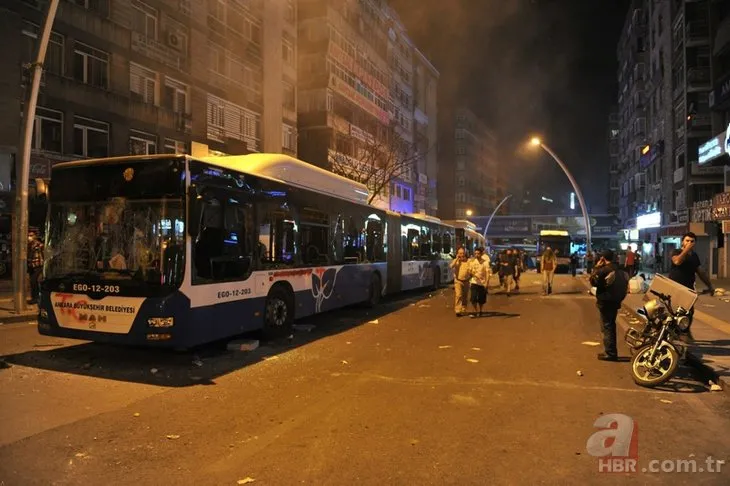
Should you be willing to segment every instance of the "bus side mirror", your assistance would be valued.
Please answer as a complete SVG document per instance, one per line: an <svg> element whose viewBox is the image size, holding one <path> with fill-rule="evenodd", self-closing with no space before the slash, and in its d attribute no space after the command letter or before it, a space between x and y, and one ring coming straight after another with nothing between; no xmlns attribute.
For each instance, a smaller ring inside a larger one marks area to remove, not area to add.
<svg viewBox="0 0 730 486"><path fill-rule="evenodd" d="M198 236L200 231L202 211L202 196L199 195L196 187L192 186L188 188L188 196L187 200L188 204L188 216L187 229L190 236L194 238Z"/></svg>

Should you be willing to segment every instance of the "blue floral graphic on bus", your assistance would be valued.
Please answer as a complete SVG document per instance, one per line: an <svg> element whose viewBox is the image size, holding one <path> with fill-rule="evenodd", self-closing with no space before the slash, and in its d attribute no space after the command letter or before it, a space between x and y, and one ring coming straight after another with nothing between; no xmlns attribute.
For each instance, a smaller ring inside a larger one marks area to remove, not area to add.
<svg viewBox="0 0 730 486"><path fill-rule="evenodd" d="M311 291L315 301L315 312L317 313L321 312L321 307L324 301L330 298L334 290L336 282L337 276L342 267L331 267L329 268L316 268L312 270L311 278L312 282Z"/></svg>

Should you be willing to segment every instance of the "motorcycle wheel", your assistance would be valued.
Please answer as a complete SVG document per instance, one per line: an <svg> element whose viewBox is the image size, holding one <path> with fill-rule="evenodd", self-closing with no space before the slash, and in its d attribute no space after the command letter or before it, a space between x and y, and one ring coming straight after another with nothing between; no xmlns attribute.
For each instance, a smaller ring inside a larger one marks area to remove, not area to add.
<svg viewBox="0 0 730 486"><path fill-rule="evenodd" d="M655 366L648 362L649 357L653 348L653 344L647 345L639 349L633 357L631 361L631 367L632 377L635 383L644 387L654 387L664 383L673 377L679 365L679 355L676 349L669 343L663 342L659 347L655 356Z"/></svg>

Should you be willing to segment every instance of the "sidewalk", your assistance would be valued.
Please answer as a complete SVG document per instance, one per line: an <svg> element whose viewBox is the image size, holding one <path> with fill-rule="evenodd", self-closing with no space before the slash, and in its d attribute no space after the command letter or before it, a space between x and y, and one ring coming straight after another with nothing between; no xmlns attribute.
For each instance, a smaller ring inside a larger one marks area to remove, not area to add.
<svg viewBox="0 0 730 486"><path fill-rule="evenodd" d="M0 325L5 324L28 322L34 321L37 317L38 313L37 305L28 305L26 311L19 314L15 312L14 305L14 299L12 289L12 280L4 279L0 279Z"/></svg>
<svg viewBox="0 0 730 486"><path fill-rule="evenodd" d="M719 384L725 392L730 392L730 294L716 297L708 295L700 295L695 306L695 315L692 327L692 332L695 342L689 346L687 359L691 364L705 368L718 378ZM638 317L636 311L643 306L646 294L628 294L622 305L623 316ZM628 329L629 325L627 319L619 319L618 323L624 330ZM730 285L724 286L713 280L716 289L722 288L730 291ZM585 284L590 287L586 275ZM623 333L619 333L619 338L623 340Z"/></svg>

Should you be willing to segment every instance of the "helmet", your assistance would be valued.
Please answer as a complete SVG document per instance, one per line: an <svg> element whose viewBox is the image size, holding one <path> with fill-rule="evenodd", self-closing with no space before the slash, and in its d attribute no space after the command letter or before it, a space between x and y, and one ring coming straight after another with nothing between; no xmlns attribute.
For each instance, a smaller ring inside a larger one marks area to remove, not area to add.
<svg viewBox="0 0 730 486"><path fill-rule="evenodd" d="M648 318L653 319L658 314L660 307L660 302L656 299L652 299L644 304L644 309Z"/></svg>

